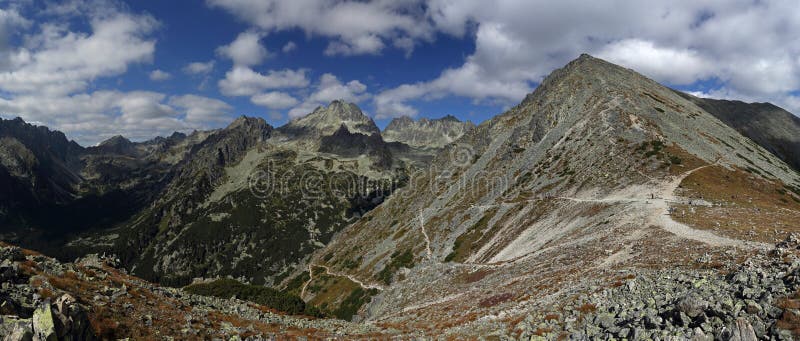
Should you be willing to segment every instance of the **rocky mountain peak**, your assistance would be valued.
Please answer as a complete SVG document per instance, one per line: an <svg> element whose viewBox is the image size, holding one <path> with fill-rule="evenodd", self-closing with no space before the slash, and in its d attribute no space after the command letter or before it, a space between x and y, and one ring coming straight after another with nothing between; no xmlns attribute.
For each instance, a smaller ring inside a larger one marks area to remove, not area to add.
<svg viewBox="0 0 800 341"><path fill-rule="evenodd" d="M414 124L414 120L411 118L407 116L400 116L402 117L392 119L385 129L384 131L389 131L399 129L410 126ZM423 120L427 120L425 119L423 118Z"/></svg>
<svg viewBox="0 0 800 341"><path fill-rule="evenodd" d="M459 138L465 133L475 127L470 121L462 122L452 115L448 115L441 118L435 119L431 119L423 118L417 121L405 116L393 119L382 133L384 138L388 142L401 142L411 146L423 148L439 148L454 141Z"/></svg>
<svg viewBox="0 0 800 341"><path fill-rule="evenodd" d="M246 126L260 126L262 127L268 125L266 121L262 118L250 117L242 115L229 124L225 129L233 129Z"/></svg>
<svg viewBox="0 0 800 341"><path fill-rule="evenodd" d="M459 119L452 115L448 114L447 115L439 119L439 120L443 121L454 122L461 122Z"/></svg>
<svg viewBox="0 0 800 341"><path fill-rule="evenodd" d="M576 89L584 89L596 82L602 84L605 91L616 86L628 86L640 80L647 78L631 70L583 53L580 57L571 61L561 68L555 70L545 77L540 86L532 93L527 96L529 97L553 88L557 86L568 86ZM657 85L654 81L652 85Z"/></svg>
<svg viewBox="0 0 800 341"><path fill-rule="evenodd" d="M135 144L126 138L120 135L116 135L102 142L95 147L87 148L91 151L97 153L113 154L126 155L136 155L136 148Z"/></svg>
<svg viewBox="0 0 800 341"><path fill-rule="evenodd" d="M262 118L242 116L235 120L220 133L219 138L226 136L234 137L239 136L243 139L254 141L266 141L271 135L273 127Z"/></svg>
<svg viewBox="0 0 800 341"><path fill-rule="evenodd" d="M129 145L133 144L131 141L124 137L120 135L116 135L104 141L99 144L101 146L110 146L125 145Z"/></svg>
<svg viewBox="0 0 800 341"><path fill-rule="evenodd" d="M81 153L83 148L75 142L67 139L65 134L56 130L51 130L45 126L39 126L25 122L22 118L18 117L11 120L5 120L0 117L0 137L10 137L15 138L36 152L47 153L51 153L56 157L62 160L70 159L74 156Z"/></svg>
<svg viewBox="0 0 800 341"><path fill-rule="evenodd" d="M342 125L346 126L349 132L370 135L380 132L373 120L364 114L357 105L339 100L335 100L327 106L322 106L317 108L311 113L305 116L291 121L285 126L285 130L298 135L309 133L317 134L321 136L329 136L338 130Z"/></svg>

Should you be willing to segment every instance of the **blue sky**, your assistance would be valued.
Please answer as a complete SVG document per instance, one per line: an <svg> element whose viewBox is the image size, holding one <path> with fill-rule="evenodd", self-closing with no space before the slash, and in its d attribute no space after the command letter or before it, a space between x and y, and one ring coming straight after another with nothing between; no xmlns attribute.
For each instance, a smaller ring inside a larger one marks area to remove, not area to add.
<svg viewBox="0 0 800 341"><path fill-rule="evenodd" d="M382 127L394 116L437 117L449 114L478 123L519 102L549 72L585 52L640 71L660 82L700 96L772 102L796 113L800 111L800 11L792 1L662 1L650 2L615 0L605 3L570 1L499 0L495 2L476 0L400 0L396 1L250 0L162 1L73 0L54 2L35 0L0 1L0 117L19 117L60 130L80 143L88 146L120 133L137 141L172 132L222 127L238 115L260 116L277 126L338 98L355 102Z"/></svg>
<svg viewBox="0 0 800 341"><path fill-rule="evenodd" d="M253 69L258 70L308 68L308 78L317 79L324 73L331 73L343 81L358 80L374 92L421 80L435 78L445 68L458 67L475 47L471 39L440 36L435 43L427 43L408 56L403 50L390 48L380 55L323 56L329 40L322 37L306 35L302 30L296 28L269 34L260 41L272 55L262 64ZM232 61L219 59L215 49L231 42L239 33L246 31L251 28L223 10L210 7L201 2L181 3L158 1L129 2L132 9L151 13L165 23L157 37L159 42L155 57L159 69L177 76L188 61L200 61L217 60L214 71L209 74L210 80L224 78L226 70L233 66ZM264 108L254 104L246 97L231 97L221 96L214 83L199 90L203 77L174 77L170 82L152 82L148 76L153 64L138 65L138 77L126 78L124 89L131 90L149 87L164 92L199 92L205 95L225 100L236 108L236 113L264 117L274 124L283 124L289 117L279 110L274 110L283 115L281 119L275 121L276 114L270 115ZM464 118L479 121L498 113L503 108L495 104L482 105L465 98L448 98L440 101L419 101L416 105L425 116L437 117L452 113ZM363 111L374 111L374 106L368 101L361 103ZM297 47L287 53L280 50L291 42ZM388 123L388 119L381 119L379 123Z"/></svg>

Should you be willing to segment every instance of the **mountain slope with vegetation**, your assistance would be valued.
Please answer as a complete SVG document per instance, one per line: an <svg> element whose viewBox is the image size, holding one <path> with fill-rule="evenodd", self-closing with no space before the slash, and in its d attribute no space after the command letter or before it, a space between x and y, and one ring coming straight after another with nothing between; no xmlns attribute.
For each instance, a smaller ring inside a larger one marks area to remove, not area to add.
<svg viewBox="0 0 800 341"><path fill-rule="evenodd" d="M722 100L706 98L700 98L689 95L684 96L742 134L777 156L796 170L800 171L800 118L770 103L745 103L740 101Z"/></svg>
<svg viewBox="0 0 800 341"><path fill-rule="evenodd" d="M363 287L380 286L376 296L359 311L364 320L422 328L434 333L467 333L512 332L529 311L568 307L571 300L591 294L600 283L611 282L631 271L648 268L693 271L698 265L694 260L709 257L713 264L734 264L799 230L800 195L790 190L800 185L800 176L785 163L692 102L653 81L625 68L585 55L554 72L519 105L473 129L437 155L428 172L415 173L408 186L344 231L312 259L312 263ZM321 288L302 297L318 305L341 303L353 289L315 275L307 285Z"/></svg>
<svg viewBox="0 0 800 341"><path fill-rule="evenodd" d="M26 251L8 251L0 267L0 275L13 274L13 286L2 287L0 299L13 298L16 318L1 331L11 333L32 325L37 305L57 316L63 309L40 299L71 294L88 314L95 335L105 337L151 337L151 330L187 338L285 335L318 337L565 338L643 339L690 338L790 339L798 336L800 273L800 174L791 166L791 127L771 128L774 117L784 117L773 107L697 99L663 86L635 72L585 54L554 72L518 105L476 127L447 118L424 121L398 120L383 132L356 106L338 100L278 129L257 118L240 117L226 128L136 143L117 136L95 147L81 148L60 134L16 120L0 122L1 181L12 186L15 195L0 196L4 240L37 246L67 260L89 253L114 253L128 273L97 264L97 257L66 265ZM55 210L51 218L63 219L65 225L32 220L41 209L53 207L69 212L101 208L100 212L73 221ZM356 325L330 319L314 320L277 317L268 308L225 298L230 295L286 311L363 322ZM86 293L100 290L99 304ZM152 281L184 289L158 287L143 280ZM121 213L100 203L129 208Z"/></svg>

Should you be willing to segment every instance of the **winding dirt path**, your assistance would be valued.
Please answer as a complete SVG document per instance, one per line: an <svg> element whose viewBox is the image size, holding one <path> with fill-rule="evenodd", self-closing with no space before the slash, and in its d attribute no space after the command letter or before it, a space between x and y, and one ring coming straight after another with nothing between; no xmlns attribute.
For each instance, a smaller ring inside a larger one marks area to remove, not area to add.
<svg viewBox="0 0 800 341"><path fill-rule="evenodd" d="M431 259L432 258L431 243L429 236L426 231L424 224L424 217L422 213L420 213L419 218L420 223L419 221L421 231L424 237L426 244L427 259Z"/></svg>
<svg viewBox="0 0 800 341"><path fill-rule="evenodd" d="M711 246L730 246L749 249L769 246L763 243L747 241L720 236L708 231L695 229L672 219L669 210L669 203L680 202L674 193L684 179L693 173L713 165L704 165L685 172L656 187L654 197L648 198L611 196L603 198L591 198L557 197L560 199L578 202L621 203L628 203L638 205L642 205L642 209L647 210L647 221L651 224L660 227L668 232L680 237L705 243Z"/></svg>
<svg viewBox="0 0 800 341"><path fill-rule="evenodd" d="M327 275L338 277L343 277L357 284L361 287L365 289L375 289L381 291L386 289L383 285L365 283L351 275L333 272L329 267L325 265L313 264L308 265L309 278L304 284L301 290L300 296L302 299L305 295L306 290L308 286L314 279L313 270L314 267L317 267L325 269Z"/></svg>

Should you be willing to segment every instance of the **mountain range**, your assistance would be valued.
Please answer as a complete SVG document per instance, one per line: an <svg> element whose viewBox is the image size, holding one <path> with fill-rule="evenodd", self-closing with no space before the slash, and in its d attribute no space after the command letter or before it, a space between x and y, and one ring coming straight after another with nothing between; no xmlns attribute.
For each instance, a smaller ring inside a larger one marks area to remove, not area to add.
<svg viewBox="0 0 800 341"><path fill-rule="evenodd" d="M169 287L188 287L223 278L282 292L320 310L320 315L355 321L374 328L383 335L420 337L577 338L778 338L800 333L791 323L800 319L794 300L800 298L800 241L800 119L775 105L700 98L671 89L632 71L585 54L549 75L520 104L478 125L448 116L438 119L395 118L383 131L354 104L336 101L275 129L260 118L240 117L223 129L180 134L136 143L119 136L85 149L59 133L18 120L0 120L0 185L0 240L38 250L65 262L91 254L114 254L131 275Z"/></svg>

